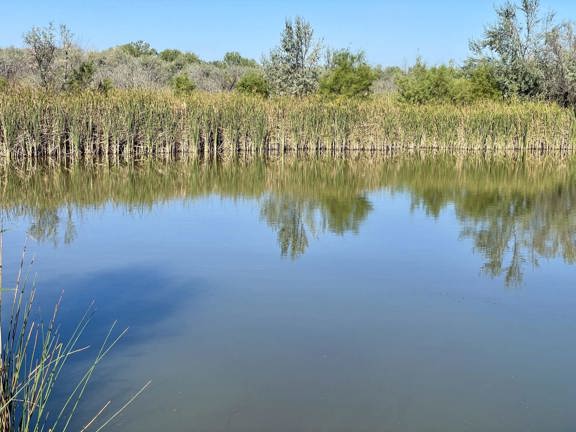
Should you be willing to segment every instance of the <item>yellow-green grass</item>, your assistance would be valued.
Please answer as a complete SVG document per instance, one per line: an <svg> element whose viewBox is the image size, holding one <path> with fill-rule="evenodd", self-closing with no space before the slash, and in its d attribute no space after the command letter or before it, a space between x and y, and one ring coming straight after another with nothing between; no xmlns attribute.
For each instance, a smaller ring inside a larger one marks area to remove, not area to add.
<svg viewBox="0 0 576 432"><path fill-rule="evenodd" d="M480 102L469 106L443 105L412 105L400 103L390 97L375 97L365 100L281 97L266 99L232 93L222 94L196 93L186 97L178 97L166 91L114 91L107 95L91 92L75 94L53 94L27 89L19 89L0 95L0 154L13 158L46 156L77 158L103 155L111 157L186 153L197 156L220 154L233 155L243 152L310 152L383 151L393 149L447 148L452 149L569 149L576 141L576 118L573 112L553 104L534 102Z"/></svg>

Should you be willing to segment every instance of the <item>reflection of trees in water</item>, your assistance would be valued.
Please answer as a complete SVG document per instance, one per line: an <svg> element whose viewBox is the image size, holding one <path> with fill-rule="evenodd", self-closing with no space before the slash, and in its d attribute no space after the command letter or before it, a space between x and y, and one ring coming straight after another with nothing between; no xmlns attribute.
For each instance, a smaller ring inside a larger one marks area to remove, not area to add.
<svg viewBox="0 0 576 432"><path fill-rule="evenodd" d="M537 265L539 259L561 257L568 263L576 263L576 161L559 161L554 159L458 157L448 155L435 157L406 157L380 161L370 158L366 160L262 161L222 164L146 160L137 166L117 164L74 165L69 167L39 167L28 171L15 169L4 176L0 194L0 217L26 216L32 219L30 234L39 241L72 242L76 234L74 222L85 208L97 208L110 203L129 210L146 211L159 203L177 198L189 200L214 194L227 198L245 197L260 200L262 219L277 232L281 254L295 258L305 253L313 237L328 231L339 234L358 231L372 207L365 194L371 191L385 188L410 194L414 205L424 208L427 214L436 217L449 206L453 206L461 225L461 236L472 241L475 249L485 260L483 271L490 276L503 276L508 284L521 283L525 266Z"/></svg>
<svg viewBox="0 0 576 432"><path fill-rule="evenodd" d="M295 197L290 195L272 193L265 196L261 205L261 216L267 223L277 231L279 245L283 256L289 255L294 259L305 252L309 244L308 235L316 236L320 232L328 231L338 234L343 234L347 232L358 232L360 225L373 207L366 197L362 195L352 196L324 196L317 199Z"/></svg>
<svg viewBox="0 0 576 432"><path fill-rule="evenodd" d="M517 285L523 282L523 268L527 265L538 266L539 260L560 257L567 263L572 264L576 263L576 185L568 184L547 192L514 192L482 191L482 192L439 190L436 195L430 188L425 193L415 196L415 202L425 208L427 212L437 215L440 209L449 203L453 203L458 217L462 225L461 237L473 240L474 248L486 259L482 271L493 277L503 276L507 285Z"/></svg>
<svg viewBox="0 0 576 432"><path fill-rule="evenodd" d="M28 234L37 241L44 242L51 242L56 246L59 241L62 224L64 229L63 238L64 244L70 244L75 240L77 233L74 221L74 213L70 207L68 207L62 211L53 208L49 209L43 208L36 210L32 216L32 221L28 230ZM65 213L65 217L61 216L61 213Z"/></svg>

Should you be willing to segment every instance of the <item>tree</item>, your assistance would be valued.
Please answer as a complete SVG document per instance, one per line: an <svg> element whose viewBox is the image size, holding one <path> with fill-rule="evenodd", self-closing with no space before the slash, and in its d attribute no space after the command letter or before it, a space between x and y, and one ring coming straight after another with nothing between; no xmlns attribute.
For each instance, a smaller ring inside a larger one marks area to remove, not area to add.
<svg viewBox="0 0 576 432"><path fill-rule="evenodd" d="M266 79L261 72L257 71L250 71L243 76L239 81L236 86L236 91L247 94L257 95L265 97L269 96L270 91L269 84Z"/></svg>
<svg viewBox="0 0 576 432"><path fill-rule="evenodd" d="M564 106L572 106L576 105L576 37L572 23L563 23L555 26L546 33L545 38L545 48L541 51L540 65L543 77L542 86L543 91L547 98L555 101Z"/></svg>
<svg viewBox="0 0 576 432"><path fill-rule="evenodd" d="M540 13L540 0L521 0L519 4L508 2L501 6L496 8L497 22L486 28L483 39L471 42L470 46L477 59L491 62L496 68L498 82L505 96L536 96L540 91L543 78L538 66L538 57L543 48L545 26L550 23L552 17L543 18Z"/></svg>
<svg viewBox="0 0 576 432"><path fill-rule="evenodd" d="M351 97L365 97L369 95L371 87L377 77L375 71L368 65L362 52L355 54L346 49L332 53L329 65L329 70L324 74L320 80L320 92L324 94L333 95L339 95Z"/></svg>
<svg viewBox="0 0 576 432"><path fill-rule="evenodd" d="M63 70L64 77L63 81L67 80L70 67L70 57L73 44L72 39L72 34L65 25L60 25L58 36L54 25L51 23L46 27L34 27L24 35L24 41L33 56L35 66L38 73L41 85L46 88L54 87L56 83L57 71L59 67ZM57 65L56 60L61 53L62 61L62 65Z"/></svg>
<svg viewBox="0 0 576 432"><path fill-rule="evenodd" d="M278 94L302 96L316 91L318 87L320 71L319 64L321 45L313 39L314 32L311 25L301 17L297 17L294 22L286 20L279 47L272 51L269 57L264 63L266 76L271 85L273 91Z"/></svg>
<svg viewBox="0 0 576 432"><path fill-rule="evenodd" d="M224 66L237 66L249 68L255 68L259 66L255 60L243 57L237 52L228 52L224 55L223 62Z"/></svg>
<svg viewBox="0 0 576 432"><path fill-rule="evenodd" d="M157 51L153 48L152 48L150 44L142 40L137 41L128 43L120 46L122 50L134 57L138 57L147 56L157 55Z"/></svg>
<svg viewBox="0 0 576 432"><path fill-rule="evenodd" d="M201 61L197 55L193 53L189 52L183 52L179 50L175 49L165 49L159 53L160 59L166 62L175 62L183 64L181 65L196 63L200 63Z"/></svg>

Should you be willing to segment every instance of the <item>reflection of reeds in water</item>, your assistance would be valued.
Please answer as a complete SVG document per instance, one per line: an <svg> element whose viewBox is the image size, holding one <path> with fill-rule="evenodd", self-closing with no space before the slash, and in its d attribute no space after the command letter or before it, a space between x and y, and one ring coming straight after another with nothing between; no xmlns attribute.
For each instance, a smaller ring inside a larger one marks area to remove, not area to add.
<svg viewBox="0 0 576 432"><path fill-rule="evenodd" d="M235 94L197 94L187 97L176 97L166 92L116 91L107 96L96 93L70 94L49 94L28 90L15 91L0 95L0 153L9 154L12 158L38 156L80 158L104 155L111 158L184 153L197 157L217 154L235 158L239 152L295 152L305 153L328 152L332 154L355 150L372 151L419 148L486 149L546 149L570 147L574 142L576 121L572 112L552 104L527 102L517 103L484 102L468 106L439 105L423 106L401 104L389 97L375 97L367 101L343 100L326 100L318 97L265 99Z"/></svg>
<svg viewBox="0 0 576 432"><path fill-rule="evenodd" d="M255 157L244 156L241 160L201 160L197 158L165 159L149 158L119 162L93 160L88 163L65 161L47 163L30 160L1 167L0 210L7 217L26 215L34 219L29 231L39 240L54 240L60 226L64 226L65 241L73 241L75 221L84 210L110 204L136 211L146 211L157 203L175 199L192 199L214 194L233 199L250 198L260 201L262 219L276 232L281 253L295 258L305 252L312 238L325 231L338 234L357 232L372 210L369 192L381 189L409 194L414 208L421 208L432 217L438 217L443 208L452 205L461 224L461 235L473 241L474 249L484 257L486 274L505 275L511 285L521 280L521 267L538 259L558 257L569 263L576 262L576 161L571 154L530 152L480 152L439 151L435 152L393 153L377 156L359 154L335 157L330 155Z"/></svg>
<svg viewBox="0 0 576 432"><path fill-rule="evenodd" d="M70 429L75 415L96 367L123 336L126 330L114 336L115 324L111 327L93 360L66 398L58 407L54 405L53 394L64 378L65 366L73 356L90 348L80 345L80 339L92 316L92 307L88 309L71 334L66 340L62 339L56 322L60 305L58 300L48 324L35 322L32 311L37 292L35 286L28 289L29 280L24 273L25 261L25 252L22 256L15 286L8 288L3 285L2 272L3 238L0 231L0 352L0 432L65 431ZM101 431L143 391L148 387L148 383L112 415L106 415L106 411L111 404L110 400L81 430L83 431Z"/></svg>

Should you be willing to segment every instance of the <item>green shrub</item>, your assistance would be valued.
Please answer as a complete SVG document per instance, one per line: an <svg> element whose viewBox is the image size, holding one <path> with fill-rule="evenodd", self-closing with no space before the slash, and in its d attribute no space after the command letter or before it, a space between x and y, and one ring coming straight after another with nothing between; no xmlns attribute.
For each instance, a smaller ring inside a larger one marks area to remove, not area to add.
<svg viewBox="0 0 576 432"><path fill-rule="evenodd" d="M435 103L451 103L464 104L483 99L495 99L501 95L492 69L486 64L470 66L466 69L462 69L445 65L429 68L419 59L414 66L405 74L397 79L400 100L405 102L418 104Z"/></svg>
<svg viewBox="0 0 576 432"><path fill-rule="evenodd" d="M364 97L368 96L372 85L377 78L377 74L366 62L363 53L354 54L347 50L342 50L333 54L330 63L330 69L320 78L320 93L330 95L338 95L350 97Z"/></svg>
<svg viewBox="0 0 576 432"><path fill-rule="evenodd" d="M95 67L93 62L82 62L79 67L73 70L66 84L66 87L71 90L82 90L87 89L90 85L92 81L95 71Z"/></svg>
<svg viewBox="0 0 576 432"><path fill-rule="evenodd" d="M5 91L8 86L8 82L5 77L0 77L0 91Z"/></svg>
<svg viewBox="0 0 576 432"><path fill-rule="evenodd" d="M131 42L127 44L121 45L120 48L130 55L134 57L140 57L145 56L156 55L157 51L153 48L152 48L150 44L144 41L140 40L135 42Z"/></svg>
<svg viewBox="0 0 576 432"><path fill-rule="evenodd" d="M270 92L270 87L268 82L262 73L256 71L252 71L245 74L239 81L236 86L236 90L241 93L257 95L267 97Z"/></svg>
<svg viewBox="0 0 576 432"><path fill-rule="evenodd" d="M258 66L257 62L255 60L243 57L239 53L234 51L235 52L227 52L224 56L222 63L226 66L234 66L249 67L254 68Z"/></svg>
<svg viewBox="0 0 576 432"><path fill-rule="evenodd" d="M468 66L467 71L467 75L471 83L473 95L475 99L496 99L502 97L502 92L499 87L496 68L490 62L481 62L472 66Z"/></svg>
<svg viewBox="0 0 576 432"><path fill-rule="evenodd" d="M172 82L172 86L174 91L177 95L184 95L191 94L196 88L196 86L192 80L186 75L182 75L175 76Z"/></svg>

